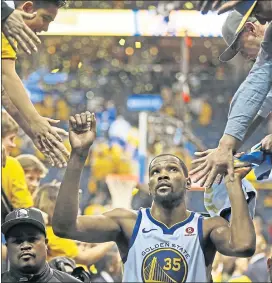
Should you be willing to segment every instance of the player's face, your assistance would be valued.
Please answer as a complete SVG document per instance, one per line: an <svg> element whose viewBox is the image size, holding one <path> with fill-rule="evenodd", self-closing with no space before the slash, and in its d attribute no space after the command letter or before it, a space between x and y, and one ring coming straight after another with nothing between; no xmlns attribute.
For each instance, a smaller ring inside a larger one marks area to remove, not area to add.
<svg viewBox="0 0 272 283"><path fill-rule="evenodd" d="M10 264L11 268L25 274L34 274L40 271L44 266L46 262L47 250L47 240L44 235L39 229L34 226L30 224L22 224L15 226L9 231L7 241L7 247Z"/></svg>
<svg viewBox="0 0 272 283"><path fill-rule="evenodd" d="M165 156L161 156L154 159L152 163L150 168L149 179L149 189L154 201L160 203L164 206L173 207L179 204L184 198L185 191L190 184L190 179L185 177L183 170L177 157L170 156Z"/></svg>
<svg viewBox="0 0 272 283"><path fill-rule="evenodd" d="M37 13L34 19L30 20L25 20L25 22L29 28L35 32L35 33L39 33L45 31L47 31L51 22L53 22L58 12L58 7L53 4L49 4L45 6L45 7L34 10L33 5L31 7L27 5L27 9L23 9L27 12L31 12L30 13L36 12Z"/></svg>
<svg viewBox="0 0 272 283"><path fill-rule="evenodd" d="M15 141L17 134L18 133L9 133L11 134L7 134L3 139L2 137L2 142L5 147L6 151L6 154L9 155L10 155L11 151L15 148L16 148L16 144Z"/></svg>
<svg viewBox="0 0 272 283"><path fill-rule="evenodd" d="M26 182L29 190L31 194L33 194L35 190L39 187L41 178L41 172L36 170L26 170L25 172Z"/></svg>

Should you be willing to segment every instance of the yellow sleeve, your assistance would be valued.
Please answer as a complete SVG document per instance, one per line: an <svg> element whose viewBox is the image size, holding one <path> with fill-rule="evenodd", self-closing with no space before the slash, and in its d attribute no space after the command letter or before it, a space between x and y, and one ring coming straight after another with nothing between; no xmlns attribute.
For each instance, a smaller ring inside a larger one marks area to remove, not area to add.
<svg viewBox="0 0 272 283"><path fill-rule="evenodd" d="M46 229L48 241L48 251L47 260L49 261L53 258L59 256L63 256L72 258L76 258L78 254L78 248L75 242L75 241L68 239L60 238L55 235L51 226L47 226Z"/></svg>
<svg viewBox="0 0 272 283"><path fill-rule="evenodd" d="M34 203L31 194L28 189L26 182L24 171L21 165L16 159L12 157L8 157L5 168L2 168L2 187L8 199L11 203L14 208L24 208L33 207Z"/></svg>
<svg viewBox="0 0 272 283"><path fill-rule="evenodd" d="M16 58L16 53L12 47L3 33L2 34L2 51L1 58L4 59L14 59L14 61L17 57ZM16 42L15 44L17 45Z"/></svg>

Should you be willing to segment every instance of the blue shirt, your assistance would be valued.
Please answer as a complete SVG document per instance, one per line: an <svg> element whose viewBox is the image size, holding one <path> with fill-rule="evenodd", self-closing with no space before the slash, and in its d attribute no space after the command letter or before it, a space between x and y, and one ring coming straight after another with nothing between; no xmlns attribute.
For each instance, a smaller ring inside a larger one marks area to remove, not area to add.
<svg viewBox="0 0 272 283"><path fill-rule="evenodd" d="M269 96L271 96L272 86L272 23L270 23L265 33L264 39L261 45L261 49L258 55L258 57L254 65L246 79L240 86L234 96L230 107L227 125L224 133L232 136L241 141L243 140L250 124L265 102L265 106L272 110L271 99L265 99Z"/></svg>

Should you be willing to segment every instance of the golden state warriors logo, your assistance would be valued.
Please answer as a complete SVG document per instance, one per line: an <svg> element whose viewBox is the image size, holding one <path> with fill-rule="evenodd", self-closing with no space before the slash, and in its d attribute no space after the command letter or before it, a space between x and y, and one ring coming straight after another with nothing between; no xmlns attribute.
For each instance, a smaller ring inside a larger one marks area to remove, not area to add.
<svg viewBox="0 0 272 283"><path fill-rule="evenodd" d="M188 271L188 266L186 261L183 255L178 251L174 249L168 248L162 248L164 249L159 249L147 254L143 260L142 269L142 276L143 282L175 282L179 283L186 282Z"/></svg>

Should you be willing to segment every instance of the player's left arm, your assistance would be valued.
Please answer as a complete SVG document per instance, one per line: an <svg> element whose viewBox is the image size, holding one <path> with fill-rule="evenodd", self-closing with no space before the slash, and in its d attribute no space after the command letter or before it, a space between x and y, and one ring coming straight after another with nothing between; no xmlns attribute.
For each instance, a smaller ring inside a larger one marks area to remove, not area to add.
<svg viewBox="0 0 272 283"><path fill-rule="evenodd" d="M234 181L232 183L227 175L225 178L225 182L231 204L231 219L230 223L221 217L216 217L212 219L208 219L205 221L207 225L204 224L204 229L210 226L209 238L216 248L217 251L226 256L249 257L254 254L256 245L256 236L252 220L250 216L247 203L242 188L241 179L251 170L247 168L240 168L235 171Z"/></svg>

